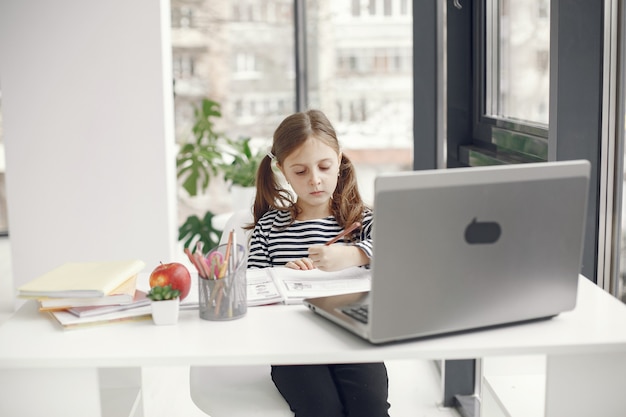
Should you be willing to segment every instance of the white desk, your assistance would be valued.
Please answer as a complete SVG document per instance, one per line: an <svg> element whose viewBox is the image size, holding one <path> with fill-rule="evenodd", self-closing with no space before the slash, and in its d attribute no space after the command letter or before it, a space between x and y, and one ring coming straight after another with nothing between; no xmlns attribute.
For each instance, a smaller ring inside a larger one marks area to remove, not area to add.
<svg viewBox="0 0 626 417"><path fill-rule="evenodd" d="M286 364L377 361L395 359L464 359L494 356L547 354L546 389L546 417L566 417L600 415L604 417L625 415L626 403L620 394L626 387L626 307L581 276L577 308L550 320L458 335L374 347L317 316L302 306L271 306L250 308L245 318L227 322L212 322L199 319L197 311L182 311L178 326L154 326L151 321L118 324L66 331L61 330L49 319L39 314L34 303L28 303L0 328L0 411L16 401L24 403L24 397L37 398L46 387L55 385L54 377L37 379L38 373L71 372L76 375L75 381L87 393L85 403L97 400L97 368L140 367L146 369L163 366ZM55 415L50 407L59 407L60 415L69 416L67 406L76 395L70 389L64 398L49 399L48 415ZM149 410L156 400L152 398L150 406L144 401L145 417L150 417ZM37 386L38 392L19 392Z"/></svg>

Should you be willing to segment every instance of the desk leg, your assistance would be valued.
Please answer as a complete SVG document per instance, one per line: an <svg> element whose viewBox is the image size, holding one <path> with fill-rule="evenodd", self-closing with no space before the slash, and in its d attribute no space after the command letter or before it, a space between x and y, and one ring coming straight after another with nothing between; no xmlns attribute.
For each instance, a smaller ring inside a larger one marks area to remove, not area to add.
<svg viewBox="0 0 626 417"><path fill-rule="evenodd" d="M72 417L101 416L100 397L97 368L82 368L60 369L6 369L0 370L0 416L55 416Z"/></svg>
<svg viewBox="0 0 626 417"><path fill-rule="evenodd" d="M626 352L619 353L601 353L577 355L555 355L547 357L546 380L546 410L545 417L586 417L590 416L619 417L624 416L626 412L626 402L623 392L626 387Z"/></svg>
<svg viewBox="0 0 626 417"><path fill-rule="evenodd" d="M190 382L190 366L183 366L175 367L169 366L167 367L142 367L142 398L144 417L165 417L174 416L197 417L208 417L208 415L198 408L191 399Z"/></svg>

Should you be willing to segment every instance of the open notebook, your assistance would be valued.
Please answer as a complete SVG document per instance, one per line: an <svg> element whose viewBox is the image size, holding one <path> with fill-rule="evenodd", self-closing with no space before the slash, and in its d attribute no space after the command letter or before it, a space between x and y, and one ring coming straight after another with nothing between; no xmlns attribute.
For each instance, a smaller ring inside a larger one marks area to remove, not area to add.
<svg viewBox="0 0 626 417"><path fill-rule="evenodd" d="M369 269L354 267L335 272L327 272L316 269L310 270L297 270L281 267L260 269L248 269L246 273L248 292L248 306L254 306L274 303L295 304L301 304L305 298L326 295L335 295L370 290L371 276Z"/></svg>

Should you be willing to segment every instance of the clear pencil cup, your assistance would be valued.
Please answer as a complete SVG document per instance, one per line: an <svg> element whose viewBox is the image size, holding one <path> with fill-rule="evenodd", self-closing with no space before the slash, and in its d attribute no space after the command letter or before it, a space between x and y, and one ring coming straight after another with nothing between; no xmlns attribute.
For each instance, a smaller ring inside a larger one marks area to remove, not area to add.
<svg viewBox="0 0 626 417"><path fill-rule="evenodd" d="M201 319L216 321L220 321L236 319L244 316L247 311L247 291L246 274L247 262L244 247L240 245L236 246L236 251L229 250L227 245L220 245L209 253L206 258L209 278L199 277L198 281L199 291L199 315Z"/></svg>

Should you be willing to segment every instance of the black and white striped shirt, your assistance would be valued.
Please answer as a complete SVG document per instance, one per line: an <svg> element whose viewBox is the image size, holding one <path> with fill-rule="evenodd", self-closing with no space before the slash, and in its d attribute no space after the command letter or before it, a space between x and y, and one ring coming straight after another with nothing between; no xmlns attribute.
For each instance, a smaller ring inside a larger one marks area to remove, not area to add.
<svg viewBox="0 0 626 417"><path fill-rule="evenodd" d="M308 248L313 245L324 244L343 231L333 216L320 219L297 221L285 228L290 223L290 213L286 211L270 210L258 221L252 233L248 259L248 268L262 268L278 266L283 266L288 262L308 257ZM369 209L364 212L359 240L351 244L361 248L368 257L372 258L372 229L373 213Z"/></svg>

